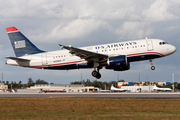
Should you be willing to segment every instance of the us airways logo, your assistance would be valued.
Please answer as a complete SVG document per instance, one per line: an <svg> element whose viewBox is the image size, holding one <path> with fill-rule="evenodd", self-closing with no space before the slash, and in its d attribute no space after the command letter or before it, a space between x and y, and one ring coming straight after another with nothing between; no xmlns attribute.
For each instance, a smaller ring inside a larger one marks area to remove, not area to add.
<svg viewBox="0 0 180 120"><path fill-rule="evenodd" d="M124 43L118 43L106 45L96 46L95 45L95 49L99 49L112 48L121 47L125 46L129 46L136 45L138 43L136 42L128 42Z"/></svg>

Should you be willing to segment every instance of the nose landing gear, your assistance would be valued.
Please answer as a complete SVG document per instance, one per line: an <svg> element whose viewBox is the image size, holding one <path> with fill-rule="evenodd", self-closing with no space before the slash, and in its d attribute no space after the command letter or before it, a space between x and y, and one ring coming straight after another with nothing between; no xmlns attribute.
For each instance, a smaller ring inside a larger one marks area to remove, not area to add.
<svg viewBox="0 0 180 120"><path fill-rule="evenodd" d="M153 66L153 62L151 58L149 61L150 61L151 69L151 70L155 70L155 66Z"/></svg>

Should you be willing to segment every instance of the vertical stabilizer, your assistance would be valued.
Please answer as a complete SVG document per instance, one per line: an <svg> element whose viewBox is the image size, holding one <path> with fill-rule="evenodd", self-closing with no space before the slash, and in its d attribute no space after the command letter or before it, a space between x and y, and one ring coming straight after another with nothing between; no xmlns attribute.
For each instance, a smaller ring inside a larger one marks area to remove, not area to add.
<svg viewBox="0 0 180 120"><path fill-rule="evenodd" d="M43 52L45 52L39 49L29 40L16 28L14 27L9 27L7 28L6 29L6 30L8 34L11 44L15 53L16 57L18 57L26 55L34 54Z"/></svg>

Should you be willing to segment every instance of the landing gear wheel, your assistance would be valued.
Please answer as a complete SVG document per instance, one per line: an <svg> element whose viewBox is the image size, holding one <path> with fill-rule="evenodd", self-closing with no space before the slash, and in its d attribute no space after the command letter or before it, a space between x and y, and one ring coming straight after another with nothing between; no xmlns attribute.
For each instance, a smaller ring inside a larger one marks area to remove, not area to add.
<svg viewBox="0 0 180 120"><path fill-rule="evenodd" d="M101 74L99 72L95 71L93 71L92 74L92 76L98 78L96 79L100 79L101 78Z"/></svg>
<svg viewBox="0 0 180 120"><path fill-rule="evenodd" d="M151 70L155 70L155 66L151 66Z"/></svg>
<svg viewBox="0 0 180 120"><path fill-rule="evenodd" d="M98 72L94 70L92 73L92 76L95 77L98 75Z"/></svg>
<svg viewBox="0 0 180 120"><path fill-rule="evenodd" d="M98 79L102 78L101 77L101 73L100 75L99 71L96 77Z"/></svg>

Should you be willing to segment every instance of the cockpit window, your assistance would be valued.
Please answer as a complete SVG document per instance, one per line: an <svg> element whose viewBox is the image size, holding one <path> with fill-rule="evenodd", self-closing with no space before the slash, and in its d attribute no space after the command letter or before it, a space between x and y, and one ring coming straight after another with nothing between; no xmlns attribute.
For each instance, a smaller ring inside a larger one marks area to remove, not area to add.
<svg viewBox="0 0 180 120"><path fill-rule="evenodd" d="M159 45L169 44L167 42L159 42Z"/></svg>

